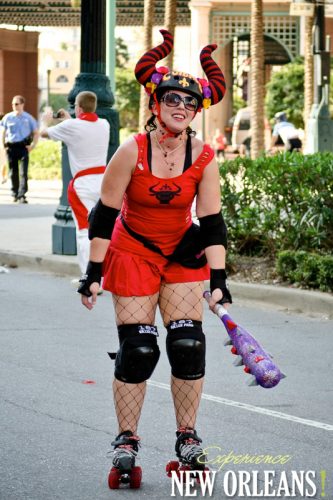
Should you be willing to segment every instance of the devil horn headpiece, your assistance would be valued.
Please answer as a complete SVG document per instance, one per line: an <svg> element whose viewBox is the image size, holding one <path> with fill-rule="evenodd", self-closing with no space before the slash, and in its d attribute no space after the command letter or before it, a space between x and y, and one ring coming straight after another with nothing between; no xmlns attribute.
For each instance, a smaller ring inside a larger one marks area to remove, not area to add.
<svg viewBox="0 0 333 500"><path fill-rule="evenodd" d="M146 52L139 60L136 65L135 70L135 75L140 84L144 86L149 82L152 76L156 71L156 63L160 60L164 58L172 51L173 45L173 38L171 34L167 30L161 29L160 32L165 40L161 44L154 48Z"/></svg>
<svg viewBox="0 0 333 500"><path fill-rule="evenodd" d="M135 75L140 84L142 84L150 95L154 94L156 89L174 89L185 90L189 93L199 98L200 106L207 108L212 104L218 103L224 96L226 89L225 79L223 73L210 54L218 47L214 43L203 48L200 54L200 59L201 65L208 79L194 78L187 74L169 70L169 68L163 67L156 68L156 63L167 56L172 51L173 45L173 37L167 30L161 29L160 32L165 40L161 44L145 53L138 61L135 68ZM182 80L178 79L181 74Z"/></svg>
<svg viewBox="0 0 333 500"><path fill-rule="evenodd" d="M208 79L209 87L211 90L211 104L213 105L217 103L223 99L226 90L226 86L224 77L223 73L211 56L211 53L217 48L217 44L212 44L203 48L200 54L200 59L201 65Z"/></svg>

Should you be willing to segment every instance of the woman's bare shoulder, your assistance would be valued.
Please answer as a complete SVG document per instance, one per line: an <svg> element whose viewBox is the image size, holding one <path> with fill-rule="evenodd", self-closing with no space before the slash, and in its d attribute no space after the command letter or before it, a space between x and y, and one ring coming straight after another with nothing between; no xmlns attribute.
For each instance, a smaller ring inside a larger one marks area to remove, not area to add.
<svg viewBox="0 0 333 500"><path fill-rule="evenodd" d="M113 157L115 159L126 159L126 162L131 164L132 163L136 163L137 156L138 152L138 148L137 143L134 136L130 136L132 137L127 138L118 148Z"/></svg>

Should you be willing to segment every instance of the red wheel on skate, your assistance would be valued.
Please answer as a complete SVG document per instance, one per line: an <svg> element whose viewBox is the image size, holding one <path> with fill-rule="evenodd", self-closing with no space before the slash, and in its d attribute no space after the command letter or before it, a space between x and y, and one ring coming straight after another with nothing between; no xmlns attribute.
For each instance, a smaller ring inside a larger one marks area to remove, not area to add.
<svg viewBox="0 0 333 500"><path fill-rule="evenodd" d="M207 467L205 467L203 471L203 479L207 478L206 477L207 471L209 471L209 468ZM200 480L199 475L197 475L196 480L197 483L200 484Z"/></svg>
<svg viewBox="0 0 333 500"><path fill-rule="evenodd" d="M131 488L135 489L140 488L142 477L142 470L140 466L134 466L132 469L130 476L130 488Z"/></svg>
<svg viewBox="0 0 333 500"><path fill-rule="evenodd" d="M166 466L166 470L168 478L169 477L171 477L171 471L177 471L178 473L179 467L179 461L169 461Z"/></svg>
<svg viewBox="0 0 333 500"><path fill-rule="evenodd" d="M190 467L192 466L186 465L182 465L179 467L179 471L185 471L194 470Z"/></svg>
<svg viewBox="0 0 333 500"><path fill-rule="evenodd" d="M110 489L118 489L120 484L121 473L120 472L117 468L113 467L112 467L109 474L108 479L108 484Z"/></svg>

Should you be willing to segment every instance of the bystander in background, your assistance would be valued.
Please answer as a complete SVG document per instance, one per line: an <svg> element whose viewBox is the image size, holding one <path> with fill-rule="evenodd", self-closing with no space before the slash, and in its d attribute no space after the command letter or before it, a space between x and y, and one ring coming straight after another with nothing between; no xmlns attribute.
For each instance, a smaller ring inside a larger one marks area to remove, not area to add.
<svg viewBox="0 0 333 500"><path fill-rule="evenodd" d="M2 142L5 148L7 154L12 194L14 202L27 203L26 194L28 190L28 177L29 155L30 151L35 147L38 141L38 130L37 121L28 112L24 111L25 99L22 95L15 95L12 100L13 111L5 114L0 123L1 128Z"/></svg>
<svg viewBox="0 0 333 500"><path fill-rule="evenodd" d="M81 272L85 273L89 259L89 253L90 243L88 237L88 214L100 198L101 184L106 165L110 131L110 126L107 120L99 118L95 112L97 107L97 97L95 93L88 91L82 91L75 98L75 116L73 120L67 110L60 109L57 114L61 122L41 131L41 137L62 141L67 146L70 167L73 178L68 187L68 201L72 209L73 217L76 227L77 253ZM47 112L43 118L45 124L50 125L53 120L52 112ZM75 280L78 286L80 280Z"/></svg>
<svg viewBox="0 0 333 500"><path fill-rule="evenodd" d="M285 151L290 151L288 152L297 151L301 151L302 143L299 136L299 132L296 128L292 123L287 121L287 117L285 112L279 112L274 115L275 123L272 134L271 147L272 149L278 143L279 136L283 142Z"/></svg>
<svg viewBox="0 0 333 500"><path fill-rule="evenodd" d="M1 180L1 184L5 184L7 181L7 157L3 141L0 141L0 164ZM1 138L4 131L4 130L2 126L0 128L0 132ZM4 113L0 113L0 122L4 116Z"/></svg>
<svg viewBox="0 0 333 500"><path fill-rule="evenodd" d="M214 135L212 140L212 144L217 160L225 159L225 150L227 145L227 141L226 138L220 130L221 129L217 128Z"/></svg>

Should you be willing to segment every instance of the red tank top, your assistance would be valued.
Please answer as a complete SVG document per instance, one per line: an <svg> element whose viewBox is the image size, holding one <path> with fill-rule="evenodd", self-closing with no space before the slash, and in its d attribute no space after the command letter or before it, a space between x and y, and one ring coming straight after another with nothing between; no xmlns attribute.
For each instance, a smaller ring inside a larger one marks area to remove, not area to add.
<svg viewBox="0 0 333 500"><path fill-rule="evenodd" d="M135 136L138 147L138 156L136 166L129 184L126 190L121 211L122 216L130 228L148 239L161 248L164 254L170 254L174 249L192 222L191 209L204 168L208 165L214 156L214 152L208 145L204 145L202 151L196 161L180 175L168 179L156 177L150 172L147 153L148 147L147 134L139 134ZM112 238L112 246L118 247L117 241L120 236L119 243L123 244L126 231L118 218ZM126 248L133 252L134 247L139 248L143 246L141 242L131 241L130 249L126 243Z"/></svg>

